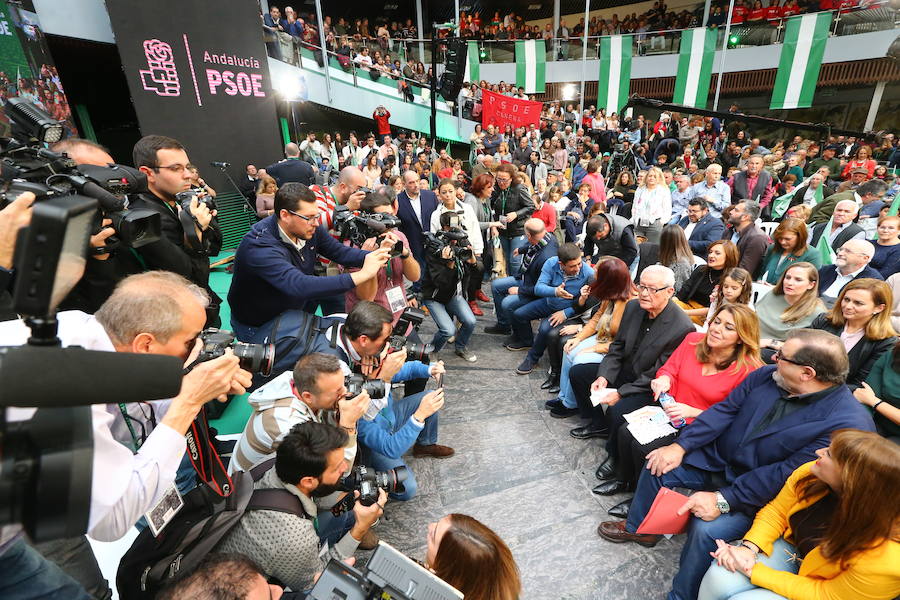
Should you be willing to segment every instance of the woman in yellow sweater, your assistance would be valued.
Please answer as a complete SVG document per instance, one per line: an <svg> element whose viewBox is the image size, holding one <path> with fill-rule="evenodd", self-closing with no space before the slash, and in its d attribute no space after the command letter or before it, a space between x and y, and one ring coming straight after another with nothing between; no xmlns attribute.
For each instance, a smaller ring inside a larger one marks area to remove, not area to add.
<svg viewBox="0 0 900 600"><path fill-rule="evenodd" d="M794 600L889 600L900 595L900 474L900 447L874 433L842 429L833 434L831 445L818 451L819 459L796 469L775 499L759 511L753 524L739 545L732 546L719 539L713 563L702 582L697 600L768 600L783 598Z"/></svg>

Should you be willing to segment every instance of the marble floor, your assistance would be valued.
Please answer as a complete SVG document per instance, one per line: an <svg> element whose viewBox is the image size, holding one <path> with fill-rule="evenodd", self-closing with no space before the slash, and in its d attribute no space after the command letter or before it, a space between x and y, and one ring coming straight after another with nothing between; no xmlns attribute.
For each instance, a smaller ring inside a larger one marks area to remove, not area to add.
<svg viewBox="0 0 900 600"><path fill-rule="evenodd" d="M595 533L600 520L609 520L606 510L627 496L598 497L589 492L596 482L594 471L605 455L601 440L576 441L568 431L579 424L579 418L553 419L543 405L550 396L539 387L546 375L546 359L528 376L516 375L515 368L524 357L524 352L510 352L502 347L503 336L483 334L484 327L494 322L491 306L482 304L484 311L469 346L479 357L475 364L464 362L446 348L440 354L448 369L445 378L446 404L440 414L439 442L456 448L455 456L443 460L407 458L419 482L419 496L408 502L389 502L382 523L376 528L382 539L414 557L424 559L427 524L449 513L464 513L477 518L496 531L510 546L520 569L524 586L522 598L530 600L653 599L664 598L677 565L681 544L679 537L663 541L650 550L633 544L610 544ZM421 327L422 338L429 341L435 325L428 319Z"/></svg>

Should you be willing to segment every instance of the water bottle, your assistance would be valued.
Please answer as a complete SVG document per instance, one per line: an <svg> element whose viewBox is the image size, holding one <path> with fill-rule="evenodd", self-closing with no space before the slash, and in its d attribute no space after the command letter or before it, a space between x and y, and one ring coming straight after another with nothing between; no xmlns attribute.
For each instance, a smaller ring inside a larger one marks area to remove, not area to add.
<svg viewBox="0 0 900 600"><path fill-rule="evenodd" d="M659 395L658 402L664 409L675 404L676 400L668 393L664 392ZM679 429L685 426L686 422L684 418L679 417L676 419L670 419L670 423L674 428Z"/></svg>

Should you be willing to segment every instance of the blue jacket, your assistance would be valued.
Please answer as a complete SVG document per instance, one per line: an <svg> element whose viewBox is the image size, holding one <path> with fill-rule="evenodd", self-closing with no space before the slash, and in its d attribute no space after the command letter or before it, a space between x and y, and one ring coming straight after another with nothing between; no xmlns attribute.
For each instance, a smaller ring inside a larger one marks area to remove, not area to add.
<svg viewBox="0 0 900 600"><path fill-rule="evenodd" d="M834 283L837 277L837 267L834 265L825 265L818 269L819 279L819 292L820 296ZM869 278L880 280L884 279L880 272L867 265L854 279Z"/></svg>
<svg viewBox="0 0 900 600"><path fill-rule="evenodd" d="M332 237L323 226L319 226L312 237L300 251L280 238L277 215L272 215L255 224L243 238L235 254L234 274L228 296L233 318L240 323L249 326L260 326L288 309L302 309L309 300L341 294L356 287L349 273L326 277L314 275L314 269L320 255L347 267L361 267L368 252L341 244Z"/></svg>
<svg viewBox="0 0 900 600"><path fill-rule="evenodd" d="M693 423L683 429L676 442L686 451L683 463L708 472L724 472L727 485L719 490L733 509L752 515L775 497L793 471L802 464L815 459L815 451L828 446L832 431L845 428L875 431L871 415L854 397L844 384L827 395L756 432L756 425L767 416L782 393L773 380L774 366L763 366L752 373L721 402L704 411Z"/></svg>
<svg viewBox="0 0 900 600"><path fill-rule="evenodd" d="M296 182L309 186L315 184L315 170L311 164L299 158L290 158L271 165L265 168L267 174L274 178L279 187L286 183Z"/></svg>
<svg viewBox="0 0 900 600"><path fill-rule="evenodd" d="M556 258L558 251L558 242L553 234L547 232L544 237L548 242L538 255L533 259L527 269L523 272L516 275L516 279L520 281L518 293L530 296L536 296L535 287L539 281L544 263L551 258ZM520 254L524 254L529 246L527 245L520 248Z"/></svg>
<svg viewBox="0 0 900 600"><path fill-rule="evenodd" d="M556 297L556 288L565 281L564 289L577 298L582 286L593 280L594 272L590 265L583 260L581 269L577 275L570 279L566 280L557 255L546 260L541 270L541 274L535 288L535 295L550 299L549 304L553 310L563 310L567 318L574 315L573 300Z"/></svg>
<svg viewBox="0 0 900 600"><path fill-rule="evenodd" d="M394 422L393 402L390 392L387 397L387 404L376 416L372 421L361 419L357 422L358 442L371 450L390 458L398 459L412 446L423 428L410 417L407 422L402 424ZM418 361L411 361L405 363L391 381L395 383L413 379L428 378L430 367Z"/></svg>
<svg viewBox="0 0 900 600"><path fill-rule="evenodd" d="M721 219L714 216L709 213L699 221L694 228L688 241L690 248L694 254L705 259L709 245L713 242L721 239L724 232L724 224ZM679 220L678 225L684 230L690 223L689 218L686 216Z"/></svg>

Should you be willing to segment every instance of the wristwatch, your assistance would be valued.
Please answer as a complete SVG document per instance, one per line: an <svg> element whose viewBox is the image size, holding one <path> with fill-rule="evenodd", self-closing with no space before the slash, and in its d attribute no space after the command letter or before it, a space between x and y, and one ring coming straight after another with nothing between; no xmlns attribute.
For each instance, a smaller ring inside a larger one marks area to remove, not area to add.
<svg viewBox="0 0 900 600"><path fill-rule="evenodd" d="M730 510L730 505L724 497L719 491L716 491L716 508L723 514L727 514Z"/></svg>

